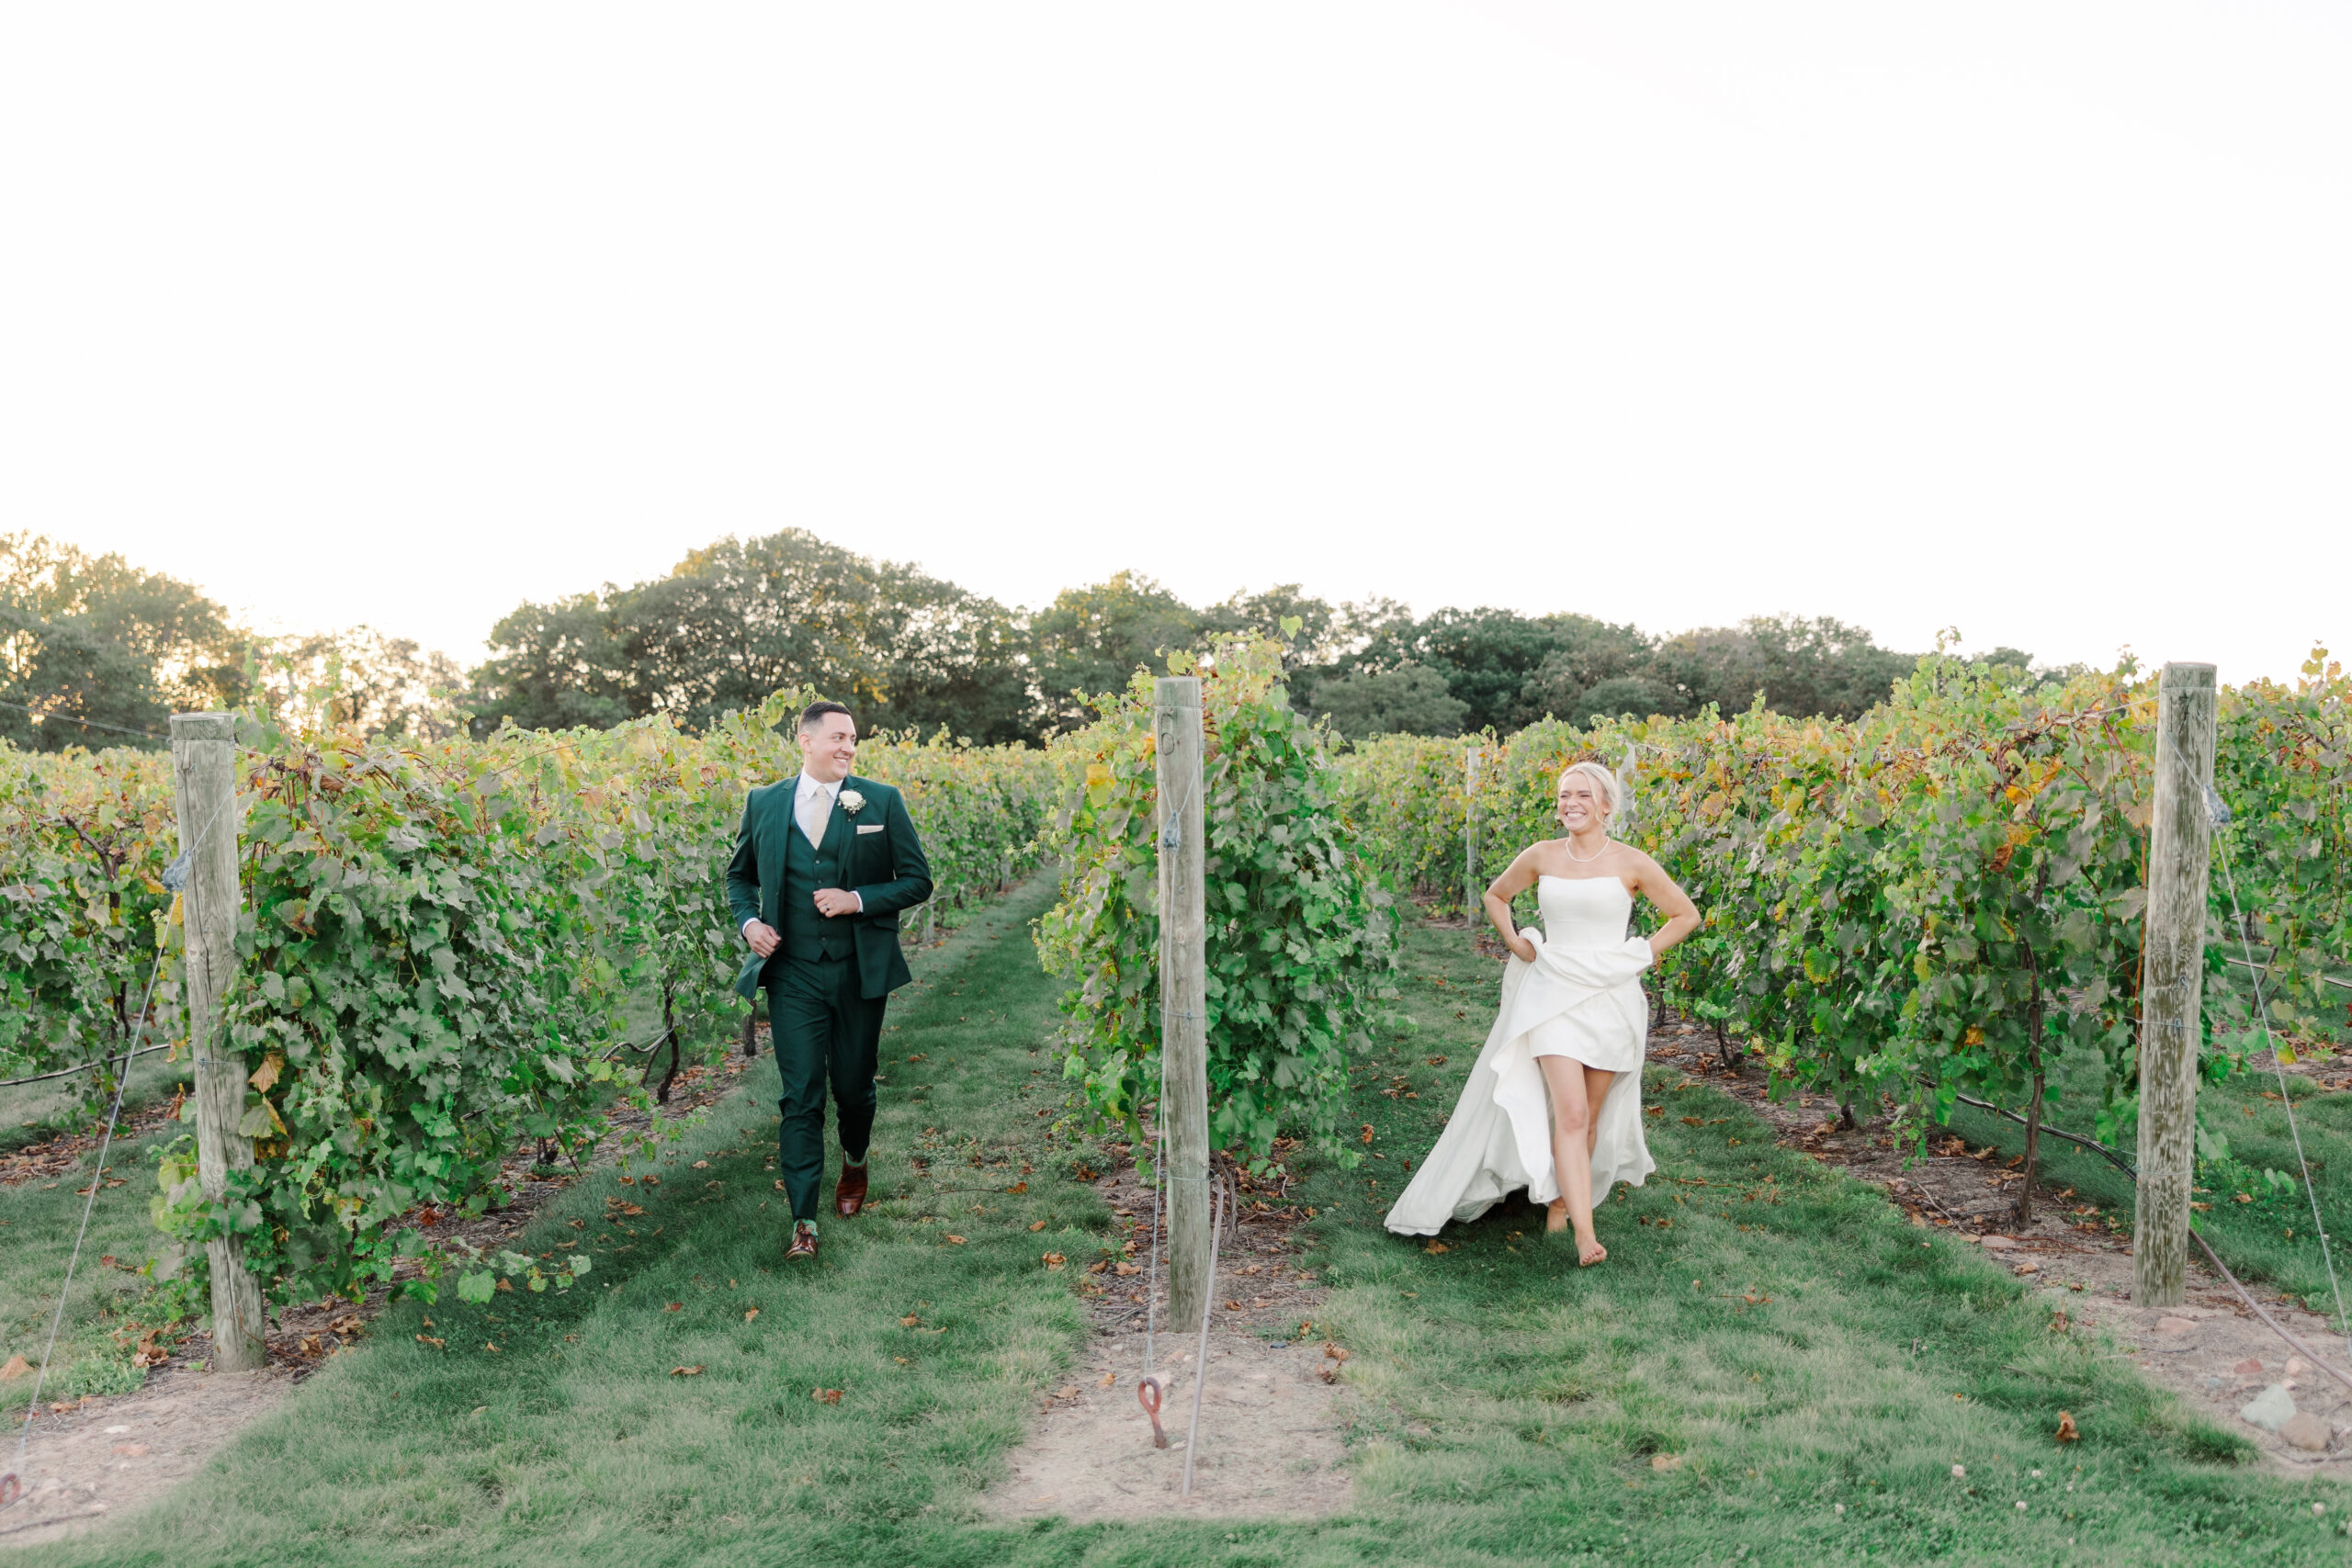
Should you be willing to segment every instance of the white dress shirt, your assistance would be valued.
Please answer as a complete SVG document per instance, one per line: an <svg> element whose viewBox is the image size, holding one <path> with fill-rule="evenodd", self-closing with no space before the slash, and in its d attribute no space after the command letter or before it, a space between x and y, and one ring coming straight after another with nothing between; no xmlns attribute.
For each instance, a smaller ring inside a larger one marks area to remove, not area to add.
<svg viewBox="0 0 2352 1568"><path fill-rule="evenodd" d="M804 771L798 775L796 785L795 821L813 849L820 846L843 781L822 781L813 778ZM851 890L860 913L863 909L862 895ZM743 927L746 931L752 920L746 920Z"/></svg>

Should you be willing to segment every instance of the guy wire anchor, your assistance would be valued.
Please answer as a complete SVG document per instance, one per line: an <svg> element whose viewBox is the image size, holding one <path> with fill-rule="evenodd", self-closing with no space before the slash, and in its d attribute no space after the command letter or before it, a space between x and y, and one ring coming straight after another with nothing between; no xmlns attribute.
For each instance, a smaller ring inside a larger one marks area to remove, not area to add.
<svg viewBox="0 0 2352 1568"><path fill-rule="evenodd" d="M1161 1427L1159 1416L1164 1393L1163 1382L1156 1375L1145 1374L1138 1382L1136 1396L1151 1421L1155 1449L1166 1450L1170 1440ZM11 1475L6 1481L12 1484L15 1479Z"/></svg>

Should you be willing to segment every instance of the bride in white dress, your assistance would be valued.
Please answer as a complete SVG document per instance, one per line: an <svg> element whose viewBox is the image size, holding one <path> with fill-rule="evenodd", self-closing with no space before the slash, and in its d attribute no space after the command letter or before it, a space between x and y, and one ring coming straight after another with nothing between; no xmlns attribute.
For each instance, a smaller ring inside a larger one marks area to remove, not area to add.
<svg viewBox="0 0 2352 1568"><path fill-rule="evenodd" d="M1649 856L1608 836L1610 819L1625 814L1625 786L1602 764L1588 760L1562 773L1555 798L1563 839L1540 841L1521 853L1484 894L1485 911L1510 951L1497 1020L1442 1136L1386 1218L1386 1228L1403 1235L1434 1235L1449 1220L1473 1220L1509 1192L1524 1187L1532 1201L1548 1202L1547 1233L1573 1230L1583 1267L1607 1257L1593 1230L1593 1206L1617 1180L1638 1186L1655 1167L1644 1142L1639 1089L1648 1014L1638 975L1700 924L1694 904ZM1634 895L1647 896L1668 921L1647 940L1626 935ZM1518 930L1509 904L1534 885L1544 929Z"/></svg>

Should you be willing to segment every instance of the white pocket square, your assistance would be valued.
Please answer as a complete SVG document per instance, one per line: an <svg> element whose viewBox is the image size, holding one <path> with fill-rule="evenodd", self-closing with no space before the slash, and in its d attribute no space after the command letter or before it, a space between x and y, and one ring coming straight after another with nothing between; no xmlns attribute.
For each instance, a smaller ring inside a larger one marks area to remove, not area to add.
<svg viewBox="0 0 2352 1568"><path fill-rule="evenodd" d="M877 833L885 830L885 825L881 824L857 825L855 831L859 834Z"/></svg>

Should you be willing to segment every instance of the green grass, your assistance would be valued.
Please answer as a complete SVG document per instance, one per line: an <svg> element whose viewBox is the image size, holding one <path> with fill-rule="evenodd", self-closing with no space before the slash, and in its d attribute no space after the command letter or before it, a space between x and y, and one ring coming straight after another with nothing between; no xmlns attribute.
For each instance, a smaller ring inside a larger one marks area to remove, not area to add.
<svg viewBox="0 0 2352 1568"><path fill-rule="evenodd" d="M141 1380L114 1332L140 1316L149 1293L147 1280L131 1271L153 1256L157 1239L147 1208L155 1191L152 1150L180 1130L175 1126L160 1134L115 1140L107 1155L108 1179L122 1185L99 1189L42 1397L124 1393ZM0 1188L0 1363L19 1353L36 1366L42 1360L68 1261L89 1200L75 1191L88 1186L95 1165L94 1149L66 1173ZM46 1139L62 1128L94 1132L104 1110L92 1118L71 1093L51 1083L0 1091L0 1111L11 1149ZM185 1065L173 1066L160 1054L134 1063L125 1096L126 1110L141 1109L187 1083ZM0 1410L12 1404L19 1418L30 1383L0 1384ZM109 1256L127 1267L110 1268L100 1260Z"/></svg>
<svg viewBox="0 0 2352 1568"><path fill-rule="evenodd" d="M1383 1041L1357 1104L1382 1157L1308 1175L1329 1331L1352 1348L1345 1410L1359 1472L1352 1512L1316 1522L988 1523L973 1506L1087 1332L1072 1287L1076 1267L1111 1241L1106 1213L1045 1136L1062 1093L1051 1044L1054 985L1038 975L1021 922L1042 905L1035 886L936 953L892 1011L874 1207L858 1223L825 1224L825 1268L786 1270L766 1086L719 1107L647 1192L603 1177L568 1193L530 1235L534 1252L586 1233L604 1239L594 1275L569 1297L498 1296L491 1308L400 1306L164 1506L33 1560L118 1563L1202 1564L1941 1562L2170 1563L2340 1562L2346 1489L2285 1483L2242 1464L2243 1444L2187 1414L1971 1250L1917 1232L1868 1190L1784 1150L1734 1102L1654 1070L1656 1178L1601 1216L1610 1264L1580 1272L1530 1213L1494 1213L1435 1254L1385 1235L1376 1222L1447 1110L1486 1025L1497 971L1456 932L1412 931L1407 1002L1417 1029ZM2063 1450L2051 1439L2060 1407L2080 1422L2085 1440ZM616 1226L598 1217L614 1196L648 1211ZM908 1156L928 1145L934 1164L918 1178Z"/></svg>

